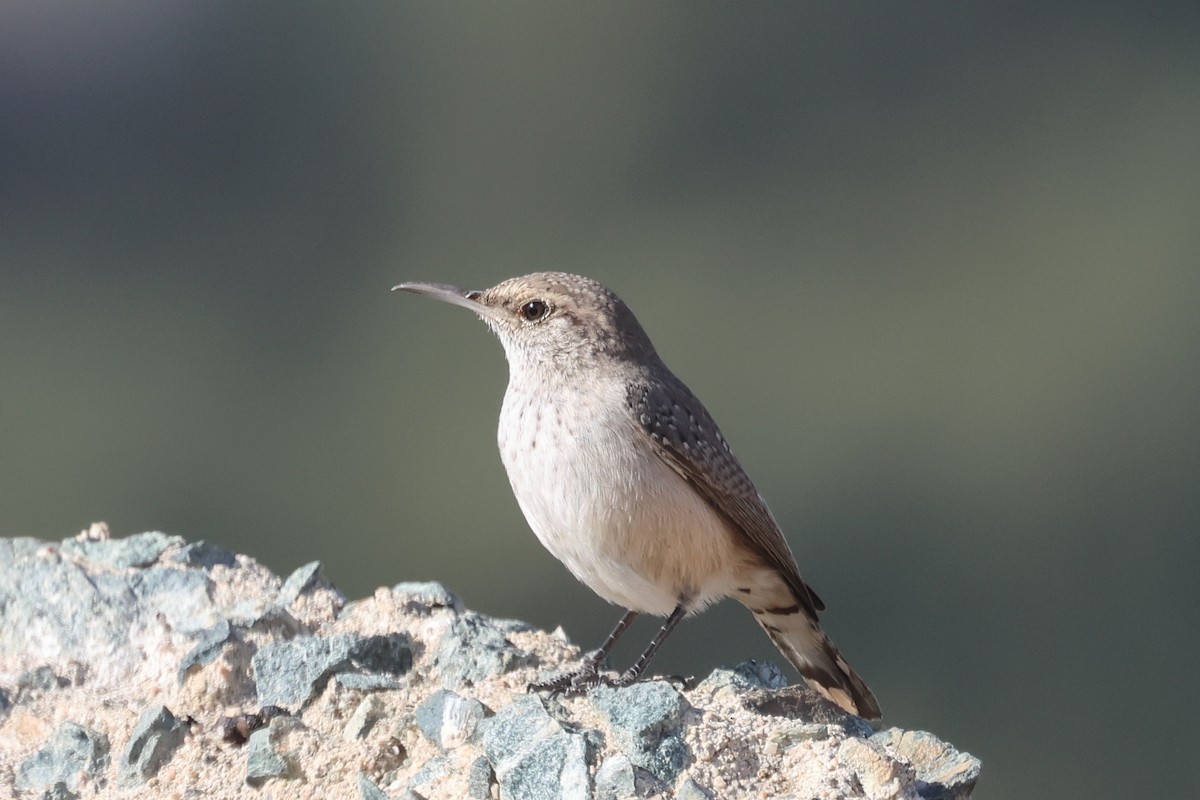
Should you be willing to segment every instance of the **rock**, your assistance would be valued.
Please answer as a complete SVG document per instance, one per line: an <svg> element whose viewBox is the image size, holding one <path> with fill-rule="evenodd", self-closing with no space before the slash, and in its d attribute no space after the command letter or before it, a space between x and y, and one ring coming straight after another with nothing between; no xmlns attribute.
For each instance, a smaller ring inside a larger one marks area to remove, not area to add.
<svg viewBox="0 0 1200 800"><path fill-rule="evenodd" d="M80 774L95 777L104 772L109 765L109 742L104 734L69 721L61 724L47 743L33 755L21 763L16 776L16 788L29 792L51 788L59 783L68 791L78 790Z"/></svg>
<svg viewBox="0 0 1200 800"><path fill-rule="evenodd" d="M839 742L837 757L839 762L853 772L854 778L853 784L861 788L865 796L873 798L903 798L910 797L915 786L915 777L910 765L889 757L882 746L862 738L849 738Z"/></svg>
<svg viewBox="0 0 1200 800"><path fill-rule="evenodd" d="M143 567L154 564L165 551L174 546L182 545L184 541L182 537L169 535L161 532L148 532L131 536L124 539L72 539L64 541L61 547L63 554L71 558L116 568Z"/></svg>
<svg viewBox="0 0 1200 800"><path fill-rule="evenodd" d="M683 780L675 792L675 800L712 800L712 795L689 777Z"/></svg>
<svg viewBox="0 0 1200 800"><path fill-rule="evenodd" d="M30 537L16 537L14 538L0 538L0 564L13 564L38 557L38 553L46 547L46 543Z"/></svg>
<svg viewBox="0 0 1200 800"><path fill-rule="evenodd" d="M41 665L75 659L85 664L97 690L128 683L137 674L140 682L154 683L179 666L156 658L164 634L184 641L208 629L217 619L205 571L174 566L120 567L128 563L140 564L178 539L158 534L143 536L132 545L123 546L127 540L88 541L68 540L61 548L74 544L75 560L64 559L52 548L9 547L16 560L0 562L0 608L4 609L5 624L0 627L0 653L17 652Z"/></svg>
<svg viewBox="0 0 1200 800"><path fill-rule="evenodd" d="M178 680L181 684L193 668L200 667L212 662L220 653L225 644L231 638L233 631L227 619L219 619L215 625L199 633L196 638L194 647L180 662L177 672Z"/></svg>
<svg viewBox="0 0 1200 800"><path fill-rule="evenodd" d="M402 582L392 587L391 592L398 604L410 613L427 615L438 609L447 609L461 614L464 610L462 601L438 582Z"/></svg>
<svg viewBox="0 0 1200 800"><path fill-rule="evenodd" d="M494 781L494 774L490 763L485 756L472 760L469 770L467 780L467 797L471 800L488 800L491 796L491 787Z"/></svg>
<svg viewBox="0 0 1200 800"><path fill-rule="evenodd" d="M201 540L196 542L186 544L178 551L171 556L171 560L186 566L208 569L218 566L232 567L236 565L236 555L232 550Z"/></svg>
<svg viewBox="0 0 1200 800"><path fill-rule="evenodd" d="M236 630L259 633L288 638L309 633L304 627L287 609L274 602L276 594L269 598L260 597L240 602L230 609L228 618L231 624Z"/></svg>
<svg viewBox="0 0 1200 800"><path fill-rule="evenodd" d="M762 662L746 661L731 669L720 668L713 671L697 688L708 693L714 693L729 686L736 690L742 690L750 688L761 689L779 689L788 685L787 678L774 663L767 661Z"/></svg>
<svg viewBox="0 0 1200 800"><path fill-rule="evenodd" d="M794 685L769 691L750 689L740 693L738 697L743 706L759 714L790 720L803 720L806 725L829 726L835 727L847 734L865 739L874 733L874 729L863 719L855 715L849 714L821 696L806 685ZM796 727L789 724L788 728Z"/></svg>
<svg viewBox="0 0 1200 800"><path fill-rule="evenodd" d="M452 690L471 686L488 678L531 663L530 656L512 645L501 626L494 621L473 612L467 612L454 620L450 630L443 638L437 651L436 666L440 673L443 685Z"/></svg>
<svg viewBox="0 0 1200 800"><path fill-rule="evenodd" d="M820 741L829 739L836 735L835 731L841 731L838 727L825 724L801 722L775 729L770 738L770 742L782 749L787 749L805 741Z"/></svg>
<svg viewBox="0 0 1200 800"><path fill-rule="evenodd" d="M163 705L149 707L141 716L132 733L129 741L121 755L118 767L118 783L125 787L136 786L152 776L170 759L173 752L183 741L186 734L185 726Z"/></svg>
<svg viewBox="0 0 1200 800"><path fill-rule="evenodd" d="M412 653L407 636L400 634L366 637L356 634L344 634L330 637L306 636L286 641L273 642L263 647L252 659L258 702L263 705L300 706L308 702L314 693L322 689L331 676L344 673L352 686L365 689L380 688L396 688L396 677L406 674L412 667ZM365 680L355 684L352 676L363 675Z"/></svg>
<svg viewBox="0 0 1200 800"><path fill-rule="evenodd" d="M38 800L79 800L80 795L70 789L66 783L61 781L54 784L48 788L39 796Z"/></svg>
<svg viewBox="0 0 1200 800"><path fill-rule="evenodd" d="M907 731L894 728L874 734L870 740L878 743L911 763L916 773L918 794L926 800L960 800L969 797L980 775L981 762L969 754L960 752L931 734L920 731Z"/></svg>
<svg viewBox="0 0 1200 800"><path fill-rule="evenodd" d="M373 782L360 772L358 778L358 785L362 800L389 800L388 796Z"/></svg>
<svg viewBox="0 0 1200 800"><path fill-rule="evenodd" d="M383 704L377 695L371 694L363 699L343 729L343 738L349 741L366 737L372 728L384 712Z"/></svg>
<svg viewBox="0 0 1200 800"><path fill-rule="evenodd" d="M517 699L480 725L480 744L496 776L502 797L525 798L556 798L589 800L591 793L587 742L584 736L565 731L560 724L549 715L537 697L528 695Z"/></svg>
<svg viewBox="0 0 1200 800"><path fill-rule="evenodd" d="M687 701L674 687L663 681L652 681L621 688L599 687L591 693L592 704L608 719L616 745L629 757L633 764L645 770L670 785L689 761L688 749L683 740L684 727L682 723L684 712L690 707Z"/></svg>
<svg viewBox="0 0 1200 800"><path fill-rule="evenodd" d="M285 580L273 604L278 611L295 618L308 630L319 626L330 614L336 615L346 606L346 598L328 580L319 561L313 561L297 569Z"/></svg>
<svg viewBox="0 0 1200 800"><path fill-rule="evenodd" d="M387 675L351 672L336 675L337 682L342 688L359 691L374 691L400 689L404 683L398 678Z"/></svg>
<svg viewBox="0 0 1200 800"><path fill-rule="evenodd" d="M246 783L254 787L259 787L269 779L299 780L309 778L321 778L320 770L313 770L311 775L305 774L311 767L305 757L313 752L314 743L319 745L323 740L296 716L280 714L272 716L267 726L253 731L247 743L247 754Z"/></svg>
<svg viewBox="0 0 1200 800"><path fill-rule="evenodd" d="M247 758L246 783L251 786L257 788L270 778L287 778L291 771L289 764L282 754L276 750L272 732L273 720L270 726L251 732L247 745ZM276 727L273 734L278 735L280 729Z"/></svg>
<svg viewBox="0 0 1200 800"><path fill-rule="evenodd" d="M364 674L375 674L393 676L403 676L412 669L413 655L411 643L406 633L363 637L350 648L350 664L354 671Z"/></svg>
<svg viewBox="0 0 1200 800"><path fill-rule="evenodd" d="M440 690L435 692L416 708L416 722L421 731L435 744L444 751L460 746L468 741L473 735L478 725L485 718L485 709L478 700L463 698L448 690Z"/></svg>
<svg viewBox="0 0 1200 800"><path fill-rule="evenodd" d="M424 795L432 794L437 785L441 784L449 775L452 769L452 762L444 756L435 756L427 761L416 774L409 779L409 790Z"/></svg>
<svg viewBox="0 0 1200 800"><path fill-rule="evenodd" d="M830 800L866 796L899 800L956 800L969 797L979 775L979 761L926 733L874 729L802 686L786 686L776 666L751 662L715 671L692 689L679 689L659 680L544 701L525 689L541 673L573 667L578 655L564 637L470 611L439 583L403 583L347 605L312 562L282 581L251 557L155 534L116 541L99 524L69 545L0 538L0 796L51 798L189 797L202 785L206 796L240 796L251 785L288 781L264 792L284 796L437 798L686 798L762 796ZM114 769L103 732L134 730ZM51 729L45 721L65 719L88 723Z"/></svg>
<svg viewBox="0 0 1200 800"><path fill-rule="evenodd" d="M634 767L632 762L626 754L622 753L607 758L601 763L595 774L595 800L620 800L634 795L636 787Z"/></svg>
<svg viewBox="0 0 1200 800"><path fill-rule="evenodd" d="M276 602L280 605L286 607L291 605L301 595L322 583L327 583L322 570L322 565L320 561L313 561L296 569L284 582L280 589Z"/></svg>

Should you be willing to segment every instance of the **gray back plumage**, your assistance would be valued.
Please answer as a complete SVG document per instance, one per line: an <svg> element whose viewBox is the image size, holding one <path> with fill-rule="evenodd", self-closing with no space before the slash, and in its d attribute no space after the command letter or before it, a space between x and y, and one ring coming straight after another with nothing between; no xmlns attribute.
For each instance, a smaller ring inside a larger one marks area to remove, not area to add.
<svg viewBox="0 0 1200 800"><path fill-rule="evenodd" d="M745 544L782 575L802 609L815 619L824 606L819 597L802 579L792 553L775 519L708 412L683 383L664 368L630 384L627 394L628 405L637 423L649 436L659 457L695 489L716 511L745 536Z"/></svg>

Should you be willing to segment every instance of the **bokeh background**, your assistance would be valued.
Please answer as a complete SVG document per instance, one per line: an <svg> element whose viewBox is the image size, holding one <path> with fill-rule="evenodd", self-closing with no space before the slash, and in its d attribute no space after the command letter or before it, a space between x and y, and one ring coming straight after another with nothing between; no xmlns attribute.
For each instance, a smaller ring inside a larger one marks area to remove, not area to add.
<svg viewBox="0 0 1200 800"><path fill-rule="evenodd" d="M541 551L510 495L493 439L507 372L499 346L468 313L387 290L400 280L437 280L480 288L533 269L573 270L603 280L631 303L671 367L703 398L785 527L805 574L828 603L827 628L877 692L892 724L929 729L985 760L978 797L1198 796L1192 739L1200 639L1200 31L1194 4L645 4L41 3L0 4L0 532L61 539L102 518L120 535L153 528L222 542L285 572L313 558L352 597L404 579L441 579L480 611L565 628L578 643L595 647L617 616ZM741 609L728 604L684 626L656 661L658 670L692 674L776 653ZM626 642L615 660L631 660L643 642Z"/></svg>

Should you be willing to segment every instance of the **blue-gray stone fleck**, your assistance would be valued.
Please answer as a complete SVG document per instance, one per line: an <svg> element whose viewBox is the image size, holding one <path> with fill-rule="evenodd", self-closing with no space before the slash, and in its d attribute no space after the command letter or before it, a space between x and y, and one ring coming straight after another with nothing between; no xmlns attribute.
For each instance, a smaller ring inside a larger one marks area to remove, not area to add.
<svg viewBox="0 0 1200 800"><path fill-rule="evenodd" d="M261 786L267 779L276 777L287 778L291 772L288 762L275 748L272 733L280 730L273 721L268 727L261 728L251 733L247 745L247 764L246 783L254 787Z"/></svg>
<svg viewBox="0 0 1200 800"><path fill-rule="evenodd" d="M419 704L415 712L415 719L418 729L432 742L440 747L441 731L445 702L448 697L458 697L455 693L444 689L434 692Z"/></svg>
<svg viewBox="0 0 1200 800"><path fill-rule="evenodd" d="M689 761L690 757L684 740L681 722L684 712L690 707L686 700L674 687L663 681L652 681L619 688L599 687L590 694L592 704L609 720L615 745L635 764L666 783L672 783Z"/></svg>
<svg viewBox="0 0 1200 800"><path fill-rule="evenodd" d="M769 661L758 662L748 661L739 664L732 669L724 668L716 669L697 686L698 690L711 694L725 687L731 687L738 690L753 688L768 689L779 689L788 685L788 679L774 663Z"/></svg>
<svg viewBox="0 0 1200 800"><path fill-rule="evenodd" d="M61 724L45 745L21 764L16 774L16 787L23 791L35 791L61 783L71 790L78 789L78 777L81 772L95 777L107 769L109 762L109 742L104 734L69 721Z"/></svg>
<svg viewBox="0 0 1200 800"><path fill-rule="evenodd" d="M239 629L289 638L307 634L306 629L291 613L288 609L274 602L266 603L256 599L237 603L228 613L232 625Z"/></svg>
<svg viewBox="0 0 1200 800"><path fill-rule="evenodd" d="M38 798L38 800L79 800L80 795L70 789L65 782L60 781L46 789Z"/></svg>
<svg viewBox="0 0 1200 800"><path fill-rule="evenodd" d="M502 797L525 798L565 798L587 800L591 797L591 781L589 771L590 751L585 736L568 732L547 713L537 696L526 696L516 700L480 724L477 739L495 773Z"/></svg>
<svg viewBox="0 0 1200 800"><path fill-rule="evenodd" d="M437 609L448 609L460 614L464 609L461 599L452 593L443 584L436 582L401 582L392 587L391 592L396 601L406 612L427 615Z"/></svg>
<svg viewBox="0 0 1200 800"><path fill-rule="evenodd" d="M257 652L252 660L259 705L276 705L293 708L305 704L334 674L345 673L340 680L356 673L392 679L407 673L412 666L412 648L407 636L400 634L367 637L356 634L344 634L330 637L301 637L296 639L269 643ZM386 683L384 688L390 688L394 684Z"/></svg>
<svg viewBox="0 0 1200 800"><path fill-rule="evenodd" d="M181 685L193 667L200 667L212 662L219 655L225 644L232 637L232 630L228 620L221 618L213 626L200 632L196 639L196 644L180 662L177 672L178 681Z"/></svg>
<svg viewBox="0 0 1200 800"><path fill-rule="evenodd" d="M342 673L335 676L337 684L346 689L365 692L372 691L397 690L405 686L405 681L391 676L384 675L357 673Z"/></svg>
<svg viewBox="0 0 1200 800"><path fill-rule="evenodd" d="M475 685L489 676L501 674L530 663L531 659L527 653L518 649L506 638L504 630L487 617L473 612L466 612L454 620L449 631L444 635L437 649L436 664L444 686L454 689Z"/></svg>
<svg viewBox="0 0 1200 800"><path fill-rule="evenodd" d="M607 758L602 762L595 774L595 800L620 800L634 795L636 788L635 772L633 764L627 755L621 753Z"/></svg>
<svg viewBox="0 0 1200 800"><path fill-rule="evenodd" d="M307 701L316 689L323 687L326 680L349 663L348 651L354 635L347 634L335 637L303 637L293 640L268 643L255 654L252 663L259 705L278 705L292 708Z"/></svg>
<svg viewBox="0 0 1200 800"><path fill-rule="evenodd" d="M468 776L468 786L467 795L470 800L488 800L491 796L491 785L494 779L494 775L491 765L485 756L474 759L470 766Z"/></svg>
<svg viewBox="0 0 1200 800"><path fill-rule="evenodd" d="M513 797L535 797L576 798L584 800L589 797L586 787L587 766L580 748L575 742L583 742L581 737L564 734L544 741L529 752L526 757L503 772L496 772L502 796ZM569 773L573 779L568 786L564 780L565 773ZM574 770L568 762L572 760L576 762ZM583 786L578 786L582 778Z"/></svg>
<svg viewBox="0 0 1200 800"><path fill-rule="evenodd" d="M118 771L118 783L126 788L139 784L151 777L168 761L176 748L182 743L186 733L184 725L163 705L148 707L135 726L128 743L121 754Z"/></svg>
<svg viewBox="0 0 1200 800"><path fill-rule="evenodd" d="M359 636L357 641L351 645L349 655L351 667L360 672L396 676L404 675L411 670L413 653L411 642L406 634L395 633L387 635Z"/></svg>
<svg viewBox="0 0 1200 800"><path fill-rule="evenodd" d="M476 740L494 768L501 764L518 757L537 741L552 738L563 732L562 726L548 714L540 699L533 694L516 699L478 726Z"/></svg>
<svg viewBox="0 0 1200 800"><path fill-rule="evenodd" d="M182 545L184 541L182 537L155 531L136 534L120 539L88 540L68 539L62 542L61 549L64 554L72 558L116 568L131 568L144 567L154 564L167 549L177 545Z"/></svg>
<svg viewBox="0 0 1200 800"><path fill-rule="evenodd" d="M171 556L171 560L187 566L210 569L216 566L232 567L236 565L236 553L226 548L203 540L199 540L188 544Z"/></svg>
<svg viewBox="0 0 1200 800"><path fill-rule="evenodd" d="M276 601L278 605L286 607L295 602L298 597L323 583L327 583L323 574L321 561L312 561L296 569L284 582L279 591Z"/></svg>
<svg viewBox="0 0 1200 800"><path fill-rule="evenodd" d="M675 792L675 800L712 800L712 795L689 777L685 779Z"/></svg>

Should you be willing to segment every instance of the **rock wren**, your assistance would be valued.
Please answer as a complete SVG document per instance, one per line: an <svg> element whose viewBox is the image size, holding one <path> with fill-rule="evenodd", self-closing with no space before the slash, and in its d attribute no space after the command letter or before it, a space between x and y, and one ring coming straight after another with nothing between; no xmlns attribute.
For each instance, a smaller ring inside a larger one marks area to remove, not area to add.
<svg viewBox="0 0 1200 800"><path fill-rule="evenodd" d="M579 580L604 599L627 610L614 631L579 670L530 688L549 691L582 690L601 683L625 684L637 681L662 642L682 618L728 596L746 606L785 658L825 697L851 713L874 719L882 715L873 694L818 626L818 613L825 605L802 579L792 553L774 517L700 401L664 364L641 326L623 300L594 280L563 273L540 273L509 279L485 291L468 291L444 284L404 283L394 287L472 310L501 340L509 365L509 380L499 420L498 445L516 499L536 537ZM611 647L640 612L668 618L639 660L615 681L598 672Z"/></svg>

